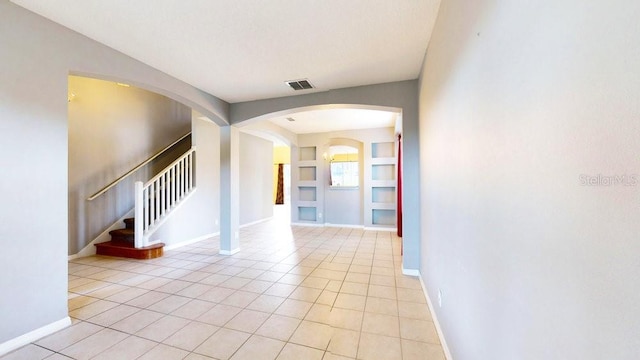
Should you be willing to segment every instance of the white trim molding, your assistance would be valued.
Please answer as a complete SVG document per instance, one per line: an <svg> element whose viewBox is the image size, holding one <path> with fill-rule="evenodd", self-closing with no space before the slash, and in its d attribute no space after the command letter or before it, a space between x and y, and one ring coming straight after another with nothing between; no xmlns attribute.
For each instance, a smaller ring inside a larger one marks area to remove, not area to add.
<svg viewBox="0 0 640 360"><path fill-rule="evenodd" d="M244 228L261 223L269 221L273 219L273 216L272 216L270 217L269 217L251 222L244 224L240 225L239 228Z"/></svg>
<svg viewBox="0 0 640 360"><path fill-rule="evenodd" d="M395 232L398 230L394 227L364 227L364 230L369 231L378 231L391 232Z"/></svg>
<svg viewBox="0 0 640 360"><path fill-rule="evenodd" d="M239 252L240 250L240 248L236 248L232 250L224 250L220 249L219 252L220 255L233 255Z"/></svg>
<svg viewBox="0 0 640 360"><path fill-rule="evenodd" d="M164 247L164 250L168 251L169 250L173 250L179 248L199 242L205 240L212 238L220 234L221 233L217 232L215 233L208 234L192 239L183 241L179 243L170 245Z"/></svg>
<svg viewBox="0 0 640 360"><path fill-rule="evenodd" d="M335 228L347 228L360 229L364 229L364 226L362 225L343 224L324 223L325 228L326 227Z"/></svg>
<svg viewBox="0 0 640 360"><path fill-rule="evenodd" d="M405 269L403 266L402 268L402 273L405 275L411 276L420 277L420 273L419 270L415 269ZM422 281L421 279L420 281Z"/></svg>
<svg viewBox="0 0 640 360"><path fill-rule="evenodd" d="M292 222L289 224L293 226L310 227L325 227L325 225L321 223L306 223L296 222Z"/></svg>
<svg viewBox="0 0 640 360"><path fill-rule="evenodd" d="M452 356L446 341L435 311L435 309L426 289L426 287L422 275L418 271L420 283L428 305L440 341L446 360L453 360Z"/></svg>
<svg viewBox="0 0 640 360"><path fill-rule="evenodd" d="M363 225L344 224L322 223L315 223L295 222L291 222L290 225L292 226L315 227L320 227L341 228L345 228L362 229L366 231L373 231L394 232L398 229L395 228L387 227L367 227Z"/></svg>
<svg viewBox="0 0 640 360"><path fill-rule="evenodd" d="M63 329L71 325L71 319L67 315L67 317L39 328L30 332L0 344L0 356L2 356L21 347L38 340L46 336Z"/></svg>

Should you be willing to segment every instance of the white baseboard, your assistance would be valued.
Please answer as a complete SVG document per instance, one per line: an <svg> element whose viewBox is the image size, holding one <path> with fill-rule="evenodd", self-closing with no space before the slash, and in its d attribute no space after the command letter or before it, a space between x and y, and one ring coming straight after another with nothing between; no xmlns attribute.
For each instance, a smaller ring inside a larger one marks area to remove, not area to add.
<svg viewBox="0 0 640 360"><path fill-rule="evenodd" d="M57 331L61 330L71 325L71 320L68 316L62 319L15 338L0 344L0 356L2 356L21 347L38 340Z"/></svg>
<svg viewBox="0 0 640 360"><path fill-rule="evenodd" d="M405 269L403 266L402 268L402 273L405 275L411 276L420 277L420 273L419 270L415 269Z"/></svg>
<svg viewBox="0 0 640 360"><path fill-rule="evenodd" d="M109 232L115 230L120 229L124 227L123 221L134 216L134 210L136 209L132 209L129 211L108 228L100 234L87 245L76 254L69 255L68 260L73 260L77 258L91 256L96 254L96 249L95 244L110 241L111 239Z"/></svg>
<svg viewBox="0 0 640 360"><path fill-rule="evenodd" d="M364 226L362 225L341 224L324 223L325 228L326 227L339 228L349 228L360 229L364 229Z"/></svg>
<svg viewBox="0 0 640 360"><path fill-rule="evenodd" d="M419 271L418 271L420 283L424 294L428 304L429 309L433 319L441 344L446 360L453 360L453 358L447 344L439 322L436 314L435 309L426 289L424 281Z"/></svg>
<svg viewBox="0 0 640 360"><path fill-rule="evenodd" d="M343 228L347 228L362 229L366 231L377 231L394 232L398 230L396 228L388 227L367 227L363 225L344 224L322 223L315 223L295 222L291 222L291 226L315 227L322 227Z"/></svg>
<svg viewBox="0 0 640 360"><path fill-rule="evenodd" d="M239 228L243 228L258 224L264 222L269 221L273 219L273 216L266 218L255 221L248 223L240 225Z"/></svg>
<svg viewBox="0 0 640 360"><path fill-rule="evenodd" d="M380 231L391 232L395 232L398 230L394 227L364 227L364 230L369 231Z"/></svg>
<svg viewBox="0 0 640 360"><path fill-rule="evenodd" d="M222 248L219 252L220 255L233 255L239 252L240 250L240 248L236 248L232 250L222 250Z"/></svg>
<svg viewBox="0 0 640 360"><path fill-rule="evenodd" d="M175 249L189 245L208 239L216 236L220 234L221 233L217 232L215 233L207 234L193 239L187 240L176 244L168 245L170 246L165 246L164 249L166 251Z"/></svg>
<svg viewBox="0 0 640 360"><path fill-rule="evenodd" d="M291 222L290 226L291 225L293 226L312 227L324 227L325 225L321 223L307 223Z"/></svg>

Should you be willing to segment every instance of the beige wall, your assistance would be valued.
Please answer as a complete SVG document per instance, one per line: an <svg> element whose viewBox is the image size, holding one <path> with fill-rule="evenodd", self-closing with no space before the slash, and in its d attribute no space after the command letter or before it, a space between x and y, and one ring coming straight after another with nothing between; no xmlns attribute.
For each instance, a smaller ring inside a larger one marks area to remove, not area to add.
<svg viewBox="0 0 640 360"><path fill-rule="evenodd" d="M423 69L420 88L421 236L421 272L454 359L635 359L640 351L640 240L640 188L629 181L640 172L640 129L638 98L640 92L639 3L626 1L598 2L541 0L482 1L444 0ZM626 176L627 184L584 186L581 175ZM442 293L442 305L438 306L438 291Z"/></svg>
<svg viewBox="0 0 640 360"><path fill-rule="evenodd" d="M191 109L166 97L135 87L124 87L112 82L69 75L69 91L76 95L68 105L69 153L69 254L75 254L107 228L133 208L134 200L133 186L135 181L146 181L190 147L190 140L176 150L174 154L167 154L156 162L159 166L150 165L138 171L119 185L91 202L87 198L182 136L191 131Z"/></svg>

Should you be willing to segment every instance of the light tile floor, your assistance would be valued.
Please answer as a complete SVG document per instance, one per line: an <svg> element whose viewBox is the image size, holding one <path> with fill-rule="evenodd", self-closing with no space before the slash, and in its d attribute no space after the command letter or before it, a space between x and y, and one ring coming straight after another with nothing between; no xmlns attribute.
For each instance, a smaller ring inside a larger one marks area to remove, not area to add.
<svg viewBox="0 0 640 360"><path fill-rule="evenodd" d="M241 252L231 256L220 256L218 237L166 252L162 258L143 261L95 256L69 261L69 312L74 325L4 356L1 360L20 359L189 359L250 360L319 359L400 359L443 360L444 356L419 280L401 274L400 240L393 233L344 228L291 227L276 220L241 229Z"/></svg>

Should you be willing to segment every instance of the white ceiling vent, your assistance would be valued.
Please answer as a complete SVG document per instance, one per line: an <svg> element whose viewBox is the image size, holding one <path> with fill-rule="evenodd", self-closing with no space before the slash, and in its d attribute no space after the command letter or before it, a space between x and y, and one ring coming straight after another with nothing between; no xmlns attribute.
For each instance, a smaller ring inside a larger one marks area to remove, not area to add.
<svg viewBox="0 0 640 360"><path fill-rule="evenodd" d="M294 90L298 91L299 90L303 90L312 89L315 87L306 79L301 79L299 80L294 80L286 81L285 83Z"/></svg>

